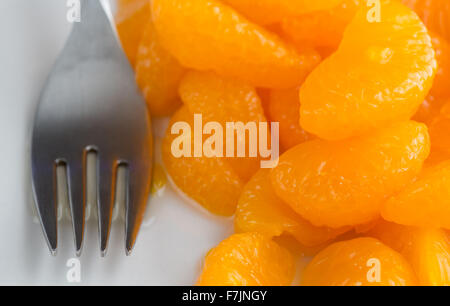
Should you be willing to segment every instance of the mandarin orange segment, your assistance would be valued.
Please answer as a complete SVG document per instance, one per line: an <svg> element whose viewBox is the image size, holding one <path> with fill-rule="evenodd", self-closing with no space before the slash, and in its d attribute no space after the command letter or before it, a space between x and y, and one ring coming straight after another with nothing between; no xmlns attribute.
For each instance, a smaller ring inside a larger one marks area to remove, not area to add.
<svg viewBox="0 0 450 306"><path fill-rule="evenodd" d="M353 240L335 243L319 253L306 268L303 274L302 285L309 286L410 286L417 285L417 279L409 263L398 253L377 240L372 238L359 238Z"/></svg>
<svg viewBox="0 0 450 306"><path fill-rule="evenodd" d="M338 5L330 9L310 13L297 17L291 17L285 18L282 22L282 28L287 37L297 45L308 45L316 47L325 47L334 50L338 47L342 39L344 31L355 15L363 0L344 0Z"/></svg>
<svg viewBox="0 0 450 306"><path fill-rule="evenodd" d="M191 135L185 134L187 144L191 144L189 150L193 156L194 144L193 138L194 122L193 115L188 111L187 107L182 107L172 118L170 124L163 142L162 155L165 167L174 183L188 196L196 201L201 205L211 212L219 215L230 216L234 213L240 194L244 186L243 182L228 163L224 159L218 158L196 157L182 157L178 158L173 154L176 149L182 150L185 145L174 142L180 135L176 133L172 134L172 128L176 123L185 122L189 125L191 131Z"/></svg>
<svg viewBox="0 0 450 306"><path fill-rule="evenodd" d="M277 195L287 203L297 212L316 226L326 226L336 228L349 225L357 225L367 223L377 218L383 201L395 192L399 191L415 177L419 172L430 151L430 143L426 125L411 121L406 121L374 132L365 136L337 142L329 142L321 140L310 141L299 145L284 153L280 158L278 167L272 170L271 176L272 184Z"/></svg>
<svg viewBox="0 0 450 306"><path fill-rule="evenodd" d="M220 123L223 128L223 133L226 134L226 123L230 122L254 123L258 124L267 121L265 117L261 101L255 89L238 81L226 78L220 77L213 73L203 72L189 72L183 79L180 85L179 91L182 100L188 109L192 114L201 114L203 119L204 124L212 121ZM238 137L237 132L234 132L235 138L235 157L226 158L227 160L244 181L248 181L260 167L260 159L257 157L249 157L250 140L248 134L245 140L245 149L247 157L237 158L238 143L237 142ZM226 146L226 135L224 135L224 146ZM227 147L222 154L225 156Z"/></svg>
<svg viewBox="0 0 450 306"><path fill-rule="evenodd" d="M147 23L138 51L136 65L136 80L146 100L149 107L150 111L153 116L166 116L172 114L181 104L177 92L179 84L185 70L161 45L158 40L156 32L152 20Z"/></svg>
<svg viewBox="0 0 450 306"><path fill-rule="evenodd" d="M150 0L119 0L117 6L117 12L115 17L118 34L125 52L133 68L135 65L138 48L144 32L145 27L151 18L150 4Z"/></svg>
<svg viewBox="0 0 450 306"><path fill-rule="evenodd" d="M387 201L382 209L382 216L386 220L405 225L414 226L438 228L440 227L450 229L450 159L433 167L427 168L420 176L417 181L408 186L401 192Z"/></svg>
<svg viewBox="0 0 450 306"><path fill-rule="evenodd" d="M258 233L244 233L233 235L222 242L208 253L205 259L202 272L197 283L200 286L287 286L291 284L293 280L295 271L295 263L292 256L288 251L281 247L266 236Z"/></svg>
<svg viewBox="0 0 450 306"><path fill-rule="evenodd" d="M288 88L300 85L307 75L319 62L320 56L314 52L308 52L304 54L298 54L294 48L287 45L278 37L259 26L250 22L225 4L215 0L153 0L152 10L154 22L162 43L179 61L183 66L203 71L212 70L221 75L240 79L254 86L274 88Z"/></svg>
<svg viewBox="0 0 450 306"><path fill-rule="evenodd" d="M332 229L323 227L316 227L314 226L294 212L290 207L277 197L271 185L270 178L270 170L266 169L262 169L256 174L245 187L239 200L235 218L235 228L237 232L258 232L263 233L271 237L280 236L287 233L293 236L303 245L309 247L319 246L327 242L341 234L349 230L349 228Z"/></svg>
<svg viewBox="0 0 450 306"><path fill-rule="evenodd" d="M302 129L299 123L299 113L300 105L298 97L298 89L288 89L286 90L274 90L270 91L266 108L268 117L270 121L279 123L279 135L280 145L283 150L287 150L298 144L305 142L314 138L313 136Z"/></svg>
<svg viewBox="0 0 450 306"><path fill-rule="evenodd" d="M416 12L423 21L429 30L440 35L449 41L450 41L450 2L447 0L401 0Z"/></svg>
<svg viewBox="0 0 450 306"><path fill-rule="evenodd" d="M278 22L289 16L298 16L310 12L331 9L339 4L344 0L313 0L315 1L307 0L272 0L222 0L231 6L254 22L261 24L270 24Z"/></svg>
<svg viewBox="0 0 450 306"><path fill-rule="evenodd" d="M442 230L433 229L435 230L421 230L416 239L416 242L411 259L411 264L415 267L416 273L422 285L431 286L450 286L450 248L449 239L446 233Z"/></svg>
<svg viewBox="0 0 450 306"><path fill-rule="evenodd" d="M179 92L184 103L191 113L201 113L205 121L217 121L221 123L241 121L246 122L252 121L259 122L265 122L266 120L260 99L255 88L237 80L221 77L216 74L208 72L203 72L191 71L185 75L180 85Z"/></svg>
<svg viewBox="0 0 450 306"><path fill-rule="evenodd" d="M404 226L385 221L381 221L367 234L378 239L388 246L401 253L411 264L422 286L450 286L450 245L447 235L444 230L436 229L428 229Z"/></svg>
<svg viewBox="0 0 450 306"><path fill-rule="evenodd" d="M385 126L390 123L411 118L420 106L432 85L436 67L435 55L427 30L415 13L401 3L389 0L383 0L381 4L382 18L381 22L369 22L367 15L367 8L360 9L353 20L346 29L343 40L337 52L322 62L309 76L300 89L301 113L300 118L301 126L307 131L327 140L338 140L361 134L371 129Z"/></svg>

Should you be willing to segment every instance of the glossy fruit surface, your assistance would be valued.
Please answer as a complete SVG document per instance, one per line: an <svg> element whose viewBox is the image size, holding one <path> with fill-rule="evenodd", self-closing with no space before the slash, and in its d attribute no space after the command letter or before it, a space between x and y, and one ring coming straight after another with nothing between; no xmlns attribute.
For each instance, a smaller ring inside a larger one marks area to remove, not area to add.
<svg viewBox="0 0 450 306"><path fill-rule="evenodd" d="M409 286L417 284L416 276L408 262L398 253L377 240L372 238L359 238L353 240L335 243L319 253L306 268L303 276L302 285L311 286Z"/></svg>
<svg viewBox="0 0 450 306"><path fill-rule="evenodd" d="M295 263L290 253L286 250L278 245L269 238L261 234L255 233L246 233L242 234L235 234L222 242L208 253L205 259L202 272L198 281L197 285L204 286L286 286L291 284L293 280L295 269Z"/></svg>
<svg viewBox="0 0 450 306"><path fill-rule="evenodd" d="M221 75L240 79L254 86L274 88L288 88L300 85L310 71L318 64L320 58L316 52L309 52L301 55L293 48L284 43L280 38L261 27L250 22L228 6L216 0L153 0L152 10L155 25L162 43L179 61L183 66L199 70L212 70Z"/></svg>
<svg viewBox="0 0 450 306"><path fill-rule="evenodd" d="M407 187L401 192L392 198L383 206L382 215L386 220L405 225L425 227L450 229L450 160L424 170L416 181Z"/></svg>
<svg viewBox="0 0 450 306"><path fill-rule="evenodd" d="M244 185L260 167L260 159L258 153L256 157L238 157L238 132L227 133L226 122L258 123L266 121L261 102L255 89L238 81L220 77L213 73L191 71L186 74L180 84L179 92L184 105L173 117L167 131L163 146L163 158L168 172L177 186L189 196L213 213L229 216L234 213L238 199ZM183 157L177 158L175 152L180 145L176 141L180 135L171 133L173 126L181 122L187 122L190 128L190 157ZM214 157L209 157L205 144L214 134L222 140L222 144L216 143L210 143L210 148L217 148L217 152L212 152ZM235 139L233 156L227 156L227 139ZM220 127L219 131L204 132L207 125L213 122L218 123ZM248 134L242 146L248 153L251 143ZM198 116L200 119L198 128L194 126L194 116ZM200 134L201 139L197 142L194 138L196 133ZM200 151L195 154L195 147Z"/></svg>
<svg viewBox="0 0 450 306"><path fill-rule="evenodd" d="M238 203L235 219L235 228L237 232L260 232L272 237L280 236L284 234L290 234L299 242L303 245L309 247L318 246L323 244L343 233L349 230L349 228L332 229L323 227L316 227L295 213L289 206L276 196L271 185L270 178L270 170L266 169L262 169L256 174L244 188Z"/></svg>
<svg viewBox="0 0 450 306"><path fill-rule="evenodd" d="M381 0L382 22L369 22L367 16L367 8L360 9L355 17L346 29L343 40L337 52L322 62L309 76L300 89L301 111L300 118L301 126L307 131L327 140L338 140L361 134L371 129L385 126L393 122L406 120L412 117L426 96L432 85L436 68L435 54L427 30L416 14L407 7L395 1Z"/></svg>
<svg viewBox="0 0 450 306"><path fill-rule="evenodd" d="M438 98L449 98L450 96L450 45L448 41L439 36L435 34L431 33L433 47L436 53L437 67L438 67L433 85L431 89L430 94Z"/></svg>
<svg viewBox="0 0 450 306"><path fill-rule="evenodd" d="M416 120L429 124L438 116L443 106L449 101L450 95L450 44L443 38L433 33L430 33L432 40L434 50L435 49L438 68L436 74L430 93L426 98L413 118Z"/></svg>
<svg viewBox="0 0 450 306"><path fill-rule="evenodd" d="M180 85L179 92L182 100L191 114L202 114L203 124L214 121L220 123L223 130L224 137L223 148L223 155L226 156L226 151L229 147L226 143L229 135L226 130L227 123L232 123L241 122L245 124L252 123L259 127L259 123L266 122L264 111L259 96L254 88L236 80L220 77L213 73L191 71L183 79ZM234 149L234 157L226 158L227 161L240 176L244 181L248 181L260 167L260 159L257 151L257 157L249 157L250 149L259 149L259 140L252 144L248 133L245 139L245 146L244 146L246 157L238 157L238 133L234 132L235 144Z"/></svg>
<svg viewBox="0 0 450 306"><path fill-rule="evenodd" d="M176 112L172 118L163 143L162 151L162 155L165 167L171 178L178 188L182 190L185 194L211 212L219 215L230 216L234 213L238 199L244 186L244 182L240 178L231 166L224 159L218 158L196 157L182 157L178 158L174 156L173 151L175 146L175 150L180 149L174 142L179 135L171 133L172 127L179 122L186 122L190 126L192 132L194 127L193 116L186 107L183 107ZM193 145L189 150L193 156ZM193 132L190 136L192 143L193 143Z"/></svg>
<svg viewBox="0 0 450 306"><path fill-rule="evenodd" d="M338 142L329 142L321 140L310 141L299 145L286 152L281 156L278 167L272 170L271 177L273 186L277 195L287 203L297 212L316 226L327 226L335 228L350 225L357 225L369 222L377 218L382 204L389 196L405 187L420 171L424 162L429 155L430 147L429 137L426 126L412 121L406 121L377 131L365 136Z"/></svg>
<svg viewBox="0 0 450 306"><path fill-rule="evenodd" d="M438 34L446 39L450 42L450 2L446 0L403 0L403 2L414 10L419 16L423 21L429 30Z"/></svg>
<svg viewBox="0 0 450 306"><path fill-rule="evenodd" d="M404 226L384 221L381 221L367 234L378 239L387 245L400 253L409 261L419 280L421 285L428 286L450 286L450 242L445 231L438 229L429 229Z"/></svg>

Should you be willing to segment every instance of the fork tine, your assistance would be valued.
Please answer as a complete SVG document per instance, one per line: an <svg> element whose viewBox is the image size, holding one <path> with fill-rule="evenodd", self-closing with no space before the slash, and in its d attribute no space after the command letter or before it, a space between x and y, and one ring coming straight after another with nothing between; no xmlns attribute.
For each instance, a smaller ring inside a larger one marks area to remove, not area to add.
<svg viewBox="0 0 450 306"><path fill-rule="evenodd" d="M128 197L126 205L126 214L125 218L126 222L125 226L126 228L126 253L128 257L131 253L135 245L136 239L144 216L151 184L151 167L145 169L146 167L140 169L132 168L129 166L127 170L128 182Z"/></svg>
<svg viewBox="0 0 450 306"><path fill-rule="evenodd" d="M56 256L58 245L57 218L56 197L55 193L56 189L56 166L53 161L44 162L35 160L37 155L33 154L33 164L32 173L34 196L38 214L43 231L52 256Z"/></svg>
<svg viewBox="0 0 450 306"><path fill-rule="evenodd" d="M76 158L67 162L67 166L69 193L70 206L73 228L75 238L76 256L81 256L83 244L84 236L85 214L85 192L86 174L84 170L86 165L85 158L80 154L83 158Z"/></svg>
<svg viewBox="0 0 450 306"><path fill-rule="evenodd" d="M100 247L101 254L102 258L106 256L108 245L111 227L112 213L113 213L115 182L115 176L113 171L114 164L112 160L106 159L102 157L99 162L98 185L99 185L98 190L99 194L98 207Z"/></svg>

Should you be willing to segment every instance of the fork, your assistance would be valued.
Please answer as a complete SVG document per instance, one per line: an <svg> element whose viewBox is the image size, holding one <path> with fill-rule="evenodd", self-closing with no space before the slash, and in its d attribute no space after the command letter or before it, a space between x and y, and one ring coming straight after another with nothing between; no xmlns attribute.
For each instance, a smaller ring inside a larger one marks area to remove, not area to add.
<svg viewBox="0 0 450 306"><path fill-rule="evenodd" d="M88 199L86 189L86 157L89 152L95 152L97 173L95 191L95 203L88 203L98 207L98 225L101 256L106 256L110 234L112 213L115 200L115 180L119 165L126 165L125 242L126 255L131 255L142 221L150 191L153 153L153 141L151 131L151 120L142 97L135 82L134 73L116 38L113 28L99 0L81 0L81 22L75 23L71 34L42 91L35 118L32 139L31 160L33 193L38 214L51 254L56 255L58 246L57 204L56 191L56 167L63 164L66 168L69 202L75 242L76 255L81 256L83 245L85 222L85 209Z"/></svg>

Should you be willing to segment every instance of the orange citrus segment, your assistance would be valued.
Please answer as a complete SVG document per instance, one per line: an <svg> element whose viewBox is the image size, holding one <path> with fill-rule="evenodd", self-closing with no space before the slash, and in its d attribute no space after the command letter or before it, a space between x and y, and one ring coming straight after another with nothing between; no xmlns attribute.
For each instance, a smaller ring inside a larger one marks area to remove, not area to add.
<svg viewBox="0 0 450 306"><path fill-rule="evenodd" d="M402 254L411 264L422 286L450 286L450 246L448 238L444 230L436 229L428 229L404 226L384 221L380 221L368 234L380 240L387 245Z"/></svg>
<svg viewBox="0 0 450 306"><path fill-rule="evenodd" d="M450 97L450 44L441 37L433 33L430 33L432 39L432 43L436 53L437 67L438 67L434 81L430 93L426 98L413 118L418 121L430 124L434 118L438 116L443 105L447 102Z"/></svg>
<svg viewBox="0 0 450 306"><path fill-rule="evenodd" d="M288 88L300 85L307 75L319 62L320 56L314 52L310 52L300 55L294 48L287 45L278 37L259 26L248 21L225 4L215 0L153 0L152 11L155 25L162 43L180 62L183 66L200 70L212 70L223 76L238 78L254 86L274 88Z"/></svg>
<svg viewBox="0 0 450 306"><path fill-rule="evenodd" d="M148 104L150 111L153 116L166 116L171 114L181 105L177 92L178 86L185 70L160 44L152 21L150 20L147 24L138 50L136 64L136 80Z"/></svg>
<svg viewBox="0 0 450 306"><path fill-rule="evenodd" d="M383 206L382 215L386 220L405 225L427 227L445 228L450 230L450 160L426 169L420 176L418 180L407 187L397 195L393 197Z"/></svg>
<svg viewBox="0 0 450 306"><path fill-rule="evenodd" d="M261 24L270 24L278 22L289 16L298 16L310 12L323 10L332 8L338 5L343 0L313 0L315 1L307 0L222 0L231 6L254 22Z"/></svg>
<svg viewBox="0 0 450 306"><path fill-rule="evenodd" d="M223 129L224 137L224 147L223 154L225 155L228 148L226 143L227 139L226 124L239 122L259 125L260 122L266 122L266 120L259 96L254 88L236 80L220 77L213 73L192 71L188 73L183 79L180 85L179 91L182 100L188 109L192 114L201 114L203 119L204 124L212 121L220 123ZM235 132L235 157L226 158L228 162L244 181L248 181L260 167L260 157L250 157L250 146L255 144L250 144L250 139L248 135L245 140L245 157L238 158L238 145L237 141L238 137L237 132ZM256 143L256 148L251 149L257 149L260 143Z"/></svg>
<svg viewBox="0 0 450 306"><path fill-rule="evenodd" d="M419 16L423 21L429 30L438 34L446 39L450 42L450 2L446 0L403 0L403 2L414 10Z"/></svg>
<svg viewBox="0 0 450 306"><path fill-rule="evenodd" d="M173 181L184 193L211 212L219 215L230 216L234 213L238 199L244 185L242 181L229 164L224 159L218 158L196 157L182 157L178 158L173 155L172 145L177 149L183 149L185 145L178 145L173 141L181 135L171 133L172 126L180 122L187 122L191 129L191 138L186 140L192 144L190 150L192 156L194 156L193 151L193 133L194 127L193 120L193 116L186 107L182 107L179 111L176 112L172 119L163 142L162 155L165 167Z"/></svg>
<svg viewBox="0 0 450 306"><path fill-rule="evenodd" d="M305 246L310 247L321 245L327 242L350 229L348 228L333 229L322 227L316 227L311 224L298 215L286 204L276 196L271 185L270 178L270 171L267 169L262 169L255 175L245 187L239 200L235 218L235 229L239 232L258 232L263 233L271 237L280 236L285 233L292 235L299 242Z"/></svg>
<svg viewBox="0 0 450 306"><path fill-rule="evenodd" d="M353 240L335 243L319 253L306 268L303 274L302 285L311 286L412 286L417 284L416 276L408 262L398 253L377 240L372 238L359 238Z"/></svg>
<svg viewBox="0 0 450 306"><path fill-rule="evenodd" d="M393 122L409 119L413 116L431 88L436 68L435 54L427 30L415 13L405 6L395 1L383 0L381 4L382 18L381 22L369 22L367 16L367 8L361 9L347 28L342 42L337 52L322 62L309 76L300 89L301 112L300 119L301 125L305 130L325 139L338 140L361 134L373 128L381 127Z"/></svg>
<svg viewBox="0 0 450 306"><path fill-rule="evenodd" d="M234 213L243 183L249 180L260 167L260 159L258 154L254 157L249 156L251 143L248 133L243 145L245 157L238 157L240 142L237 141L238 135L236 131L231 134L227 133L226 122L255 123L266 122L260 99L255 89L236 80L220 77L213 73L191 71L184 76L180 84L179 92L184 105L180 111L173 117L172 122L168 130L163 149L163 157L169 173L179 188L210 211L220 215L230 215ZM205 146L200 146L200 152L203 157L187 157L175 158L172 151L172 143L179 136L170 134L172 125L180 121L187 121L191 128L191 156L194 156L194 129L193 120L194 116L199 117L201 126L197 128L203 136L199 144L203 145L209 140L213 133L222 140L222 145L215 143L214 147L218 146L213 158L207 158L208 154L205 150ZM222 136L217 130L208 135L204 129L208 124L215 122L221 126ZM227 156L228 145L227 140L230 136L234 136L234 157ZM256 143L257 148L260 143Z"/></svg>
<svg viewBox="0 0 450 306"><path fill-rule="evenodd" d="M222 242L208 253L205 259L202 272L197 283L200 286L286 286L292 283L295 271L295 263L291 254L267 237L258 233L245 233L243 234L235 234Z"/></svg>
<svg viewBox="0 0 450 306"><path fill-rule="evenodd" d="M420 171L424 161L428 157L430 149L429 137L426 126L412 121L407 121L377 131L365 136L338 142L328 142L321 140L310 141L299 145L286 152L281 156L278 167L272 170L271 177L273 186L277 195L287 203L297 212L316 226L326 226L336 228L349 225L357 225L369 222L377 218L383 201L409 183Z"/></svg>
<svg viewBox="0 0 450 306"><path fill-rule="evenodd" d="M184 103L191 113L202 114L204 121L217 121L221 123L242 121L243 122L262 122L266 121L260 99L255 88L239 81L219 76L213 73L192 71L185 75L180 85L179 92Z"/></svg>

